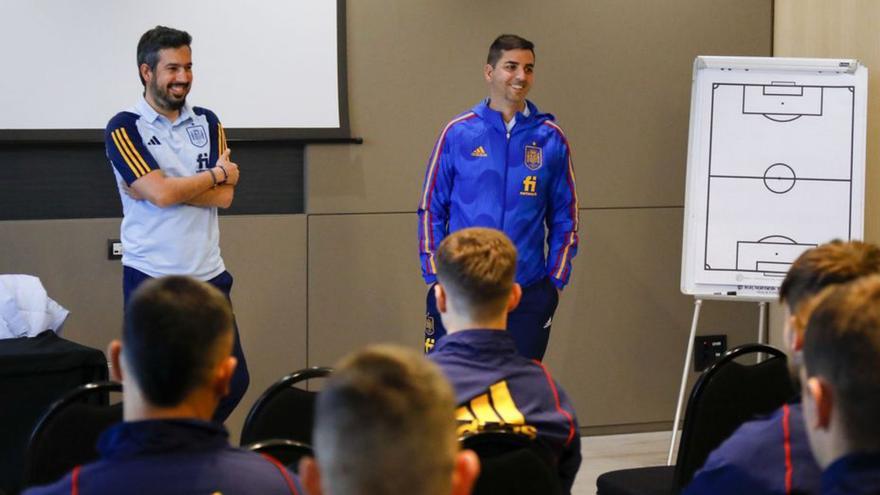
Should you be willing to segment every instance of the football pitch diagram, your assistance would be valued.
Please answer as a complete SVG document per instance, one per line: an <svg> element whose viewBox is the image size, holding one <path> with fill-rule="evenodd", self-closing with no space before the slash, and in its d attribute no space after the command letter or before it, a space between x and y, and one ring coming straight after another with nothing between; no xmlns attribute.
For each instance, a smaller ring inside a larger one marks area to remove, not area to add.
<svg viewBox="0 0 880 495"><path fill-rule="evenodd" d="M713 82L711 87L709 133L708 172L706 189L703 273L750 272L768 277L782 277L799 254L808 248L835 238L848 239L852 238L855 116L855 90L854 86L806 85L790 80L775 80L764 83Z"/></svg>

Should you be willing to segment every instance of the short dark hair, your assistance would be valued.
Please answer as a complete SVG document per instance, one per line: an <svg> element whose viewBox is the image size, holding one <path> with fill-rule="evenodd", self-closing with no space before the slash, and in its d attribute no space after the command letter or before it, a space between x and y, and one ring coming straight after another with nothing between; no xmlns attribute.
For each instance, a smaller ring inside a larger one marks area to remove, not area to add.
<svg viewBox="0 0 880 495"><path fill-rule="evenodd" d="M779 290L780 301L786 303L791 313L795 313L799 304L807 298L816 294L829 285L845 283L860 277L880 272L880 247L860 241L848 241L835 240L807 250L800 255L791 266Z"/></svg>
<svg viewBox="0 0 880 495"><path fill-rule="evenodd" d="M832 385L835 405L839 408L846 438L855 450L879 450L880 446L880 362L880 275L871 275L846 284L827 289L817 298L818 302L810 317L806 333L803 353L807 377L821 376Z"/></svg>
<svg viewBox="0 0 880 495"><path fill-rule="evenodd" d="M517 35L511 34L502 34L496 38L490 46L487 58L487 64L494 67L505 51L518 49L531 51L534 57L534 44L530 41Z"/></svg>
<svg viewBox="0 0 880 495"><path fill-rule="evenodd" d="M438 248L436 255L437 279L447 292L461 307L469 312L471 318L477 320L495 316L506 308L508 296L513 286L517 262L517 252L515 247L503 232L488 228L473 227L456 231L445 238Z"/></svg>
<svg viewBox="0 0 880 495"><path fill-rule="evenodd" d="M457 447L454 394L451 387L437 366L415 351L396 346L375 345L357 352L343 359L318 395L315 416L314 442L316 457L328 492L368 495L400 494L429 495L449 493Z"/></svg>
<svg viewBox="0 0 880 495"><path fill-rule="evenodd" d="M223 293L207 283L183 276L170 276L147 281L135 291L125 310L123 333L123 354L134 379L149 402L157 406L168 407L181 403L190 392L207 380L210 372L220 359L231 352L231 336L233 325L233 317L230 305Z"/></svg>
<svg viewBox="0 0 880 495"><path fill-rule="evenodd" d="M154 72L159 60L159 51L168 48L178 48L182 46L190 46L192 42L192 37L187 32L164 26L157 26L143 34L140 39L137 46L137 57L138 73L143 86L146 82L140 74L140 65L147 64Z"/></svg>

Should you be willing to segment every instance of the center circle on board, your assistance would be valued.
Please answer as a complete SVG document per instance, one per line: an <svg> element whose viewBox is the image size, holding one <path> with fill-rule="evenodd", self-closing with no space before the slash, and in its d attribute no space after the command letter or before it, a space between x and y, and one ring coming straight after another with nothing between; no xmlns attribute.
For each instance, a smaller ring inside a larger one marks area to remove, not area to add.
<svg viewBox="0 0 880 495"><path fill-rule="evenodd" d="M789 166L783 163L775 163L767 168L764 173L763 180L765 187L774 193L781 194L787 193L794 187L796 180L796 176L794 170Z"/></svg>

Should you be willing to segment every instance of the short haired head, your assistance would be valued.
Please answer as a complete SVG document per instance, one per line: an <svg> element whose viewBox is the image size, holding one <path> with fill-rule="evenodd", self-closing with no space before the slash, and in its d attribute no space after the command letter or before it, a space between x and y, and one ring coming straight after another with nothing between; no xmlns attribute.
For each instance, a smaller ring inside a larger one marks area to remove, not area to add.
<svg viewBox="0 0 880 495"><path fill-rule="evenodd" d="M502 55L504 51L515 50L527 50L531 51L534 57L534 44L530 41L517 35L511 34L502 34L496 38L490 46L487 58L487 64L494 67Z"/></svg>
<svg viewBox="0 0 880 495"><path fill-rule="evenodd" d="M157 26L143 34L140 39L137 46L137 64L139 68L144 64L148 65L151 71L155 71L160 58L160 50L168 48L178 48L184 46L190 46L192 42L192 36L187 32L163 26ZM146 83L139 70L139 76L143 85L146 85Z"/></svg>
<svg viewBox="0 0 880 495"><path fill-rule="evenodd" d="M848 241L834 240L830 242L804 251L791 266L780 288L780 301L786 303L791 314L795 314L800 304L829 285L844 283L869 274L880 273L880 247L860 241Z"/></svg>
<svg viewBox="0 0 880 495"><path fill-rule="evenodd" d="M155 406L168 407L178 405L195 389L209 382L212 371L219 362L230 355L232 348L233 316L229 302L220 291L207 283L183 276L170 276L147 281L135 291L125 310L122 344L122 354L128 369L146 399Z"/></svg>
<svg viewBox="0 0 880 495"><path fill-rule="evenodd" d="M828 440L815 440L823 435L819 430L839 429L836 434L841 435L851 451L880 451L880 345L880 276L872 275L847 284L829 288L813 301L814 308L810 316L804 343L805 407L815 405L817 409L805 410L808 426L813 426L810 438L815 450ZM817 459L826 465L831 459L817 451Z"/></svg>
<svg viewBox="0 0 880 495"><path fill-rule="evenodd" d="M418 495L445 495L450 493L457 450L454 397L450 386L436 366L421 355L411 350L394 346L380 345L366 348L343 359L318 395L313 439L321 482L320 490L316 491L309 461L300 469L310 490L333 494L392 495L404 493Z"/></svg>
<svg viewBox="0 0 880 495"><path fill-rule="evenodd" d="M460 230L449 235L442 241L435 256L437 279L458 308L469 313L470 318L475 321L480 321L506 311L509 295L513 289L517 260L516 248L504 233L494 229L474 227Z"/></svg>

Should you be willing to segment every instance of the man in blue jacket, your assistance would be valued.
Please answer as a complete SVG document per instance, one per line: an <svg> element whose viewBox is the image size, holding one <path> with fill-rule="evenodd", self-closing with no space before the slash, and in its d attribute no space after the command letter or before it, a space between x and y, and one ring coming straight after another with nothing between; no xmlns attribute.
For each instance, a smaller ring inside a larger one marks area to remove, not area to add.
<svg viewBox="0 0 880 495"><path fill-rule="evenodd" d="M552 319L560 292L568 282L578 243L578 206L570 147L564 134L552 115L541 113L526 97L533 83L535 59L533 43L515 35L501 35L491 45L484 71L489 97L449 122L441 132L429 160L419 208L419 247L423 278L430 285L436 281L435 249L446 235L463 228L477 226L500 229L514 242L519 255L515 281L523 288L522 302L509 317L509 330L520 354L541 361L547 346ZM428 290L424 349L430 353L435 344L446 332L436 307L433 291Z"/></svg>
<svg viewBox="0 0 880 495"><path fill-rule="evenodd" d="M874 275L822 292L809 318L803 351L804 365L801 373L804 419L812 450L822 470L821 494L826 495L875 495L880 493L880 381L880 276Z"/></svg>
<svg viewBox="0 0 880 495"><path fill-rule="evenodd" d="M810 450L804 425L802 403L797 399L767 416L744 423L709 456L705 464L695 475L685 494L769 494L818 493L820 484L820 470ZM866 275L880 273L880 248L860 241L833 241L805 251L791 266L780 288L780 298L787 315L784 330L784 339L794 379L798 376L806 324L797 314L822 289L832 285L844 283Z"/></svg>
<svg viewBox="0 0 880 495"><path fill-rule="evenodd" d="M104 431L98 442L100 460L77 468L56 483L28 490L27 495L94 494L222 493L231 494L304 494L297 478L278 462L270 458L231 447L226 430L211 419L221 398L227 394L237 361L231 354L233 346L233 320L231 308L225 296L211 285L188 277L172 276L148 281L135 291L126 309L121 342L116 340L110 344L109 354L115 379L123 382L123 422Z"/></svg>
<svg viewBox="0 0 880 495"><path fill-rule="evenodd" d="M441 369L453 385L458 406L459 435L499 426L530 437L545 446L555 459L561 483L566 491L570 491L581 462L580 440L575 410L567 396L539 361L529 359L518 354L512 336L505 330L508 312L514 309L521 299L522 289L514 280L517 258L516 248L501 231L483 228L466 228L451 234L440 244L436 256L438 282L433 289L439 310L448 334L429 356Z"/></svg>

